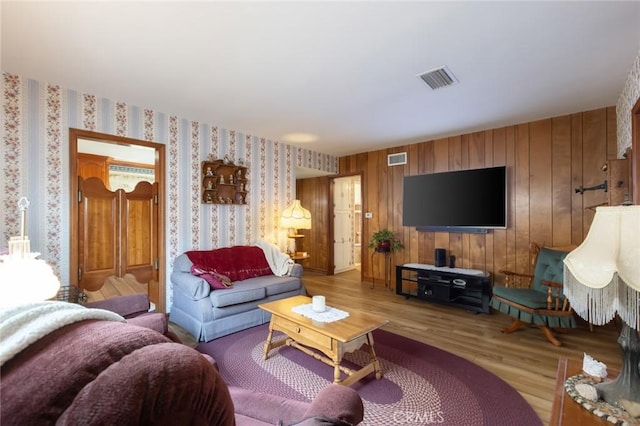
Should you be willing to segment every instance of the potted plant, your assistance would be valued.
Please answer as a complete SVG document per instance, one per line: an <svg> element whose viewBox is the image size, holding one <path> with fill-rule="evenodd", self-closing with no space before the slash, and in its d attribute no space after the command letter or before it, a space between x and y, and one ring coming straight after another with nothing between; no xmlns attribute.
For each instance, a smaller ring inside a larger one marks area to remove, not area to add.
<svg viewBox="0 0 640 426"><path fill-rule="evenodd" d="M394 252L404 248L404 246L400 240L395 237L395 233L385 228L373 233L369 242L368 247L374 249L379 252Z"/></svg>

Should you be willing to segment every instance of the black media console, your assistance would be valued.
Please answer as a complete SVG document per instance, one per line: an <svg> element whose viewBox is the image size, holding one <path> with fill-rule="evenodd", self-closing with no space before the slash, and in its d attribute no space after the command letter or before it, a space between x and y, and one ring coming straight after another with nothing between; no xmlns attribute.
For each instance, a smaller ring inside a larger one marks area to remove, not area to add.
<svg viewBox="0 0 640 426"><path fill-rule="evenodd" d="M489 302L491 295L491 287L490 274L479 270L456 268L440 267L424 264L406 264L396 266L396 294L404 296L408 298L413 297L423 300L455 306L475 312L489 313Z"/></svg>

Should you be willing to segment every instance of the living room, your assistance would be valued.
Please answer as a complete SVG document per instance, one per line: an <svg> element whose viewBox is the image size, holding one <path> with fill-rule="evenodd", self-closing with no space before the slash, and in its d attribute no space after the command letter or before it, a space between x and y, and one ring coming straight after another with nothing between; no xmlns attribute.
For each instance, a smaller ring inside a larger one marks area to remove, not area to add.
<svg viewBox="0 0 640 426"><path fill-rule="evenodd" d="M112 91L90 91L88 81L77 80L77 84L61 84L63 77L30 71L18 72L13 57L3 58L2 79L4 143L0 149L3 167L0 247L6 247L10 236L20 234L20 221L15 204L22 195L32 200L26 228L34 250L41 253L65 285L77 283L70 259L71 207L69 141L70 128L159 143L166 148L166 185L162 194L165 223L161 265L159 311L168 312L173 304L169 278L175 258L185 251L250 243L259 238L271 240L283 249L288 243L287 230L279 228L279 213L297 197L314 217L314 227L305 233L305 249L313 255L302 263L305 268L323 273L331 273L331 252L327 240L330 212L327 200L317 195L329 193L330 177L319 177L297 181L296 167L304 167L340 176L357 175L362 177L363 209L373 217L363 220L363 238L384 226L397 232L406 248L394 254L393 264L432 263L434 249L443 248L456 257L459 267L487 270L497 284L505 283L501 269L529 272L529 244L534 241L555 246L582 243L593 220L595 206L607 203L610 193L599 190L577 193L574 188L594 186L609 178L609 171L602 168L611 161L620 160L631 145L632 111L640 92L640 54L637 37L629 41L633 51L614 100L582 110L565 110L558 114L521 121L504 118L498 126L489 122L483 127L459 127L433 137L407 140L398 138L385 146L339 154L325 152L320 145L291 144L239 127L225 128L215 115L203 117L184 108L185 114L170 102L139 103L112 84ZM423 232L402 225L402 180L407 175L487 167L506 164L508 171L508 227L483 234ZM200 166L210 153L216 158L242 159L249 167L250 195L248 205L210 206L201 204ZM28 26L28 10L24 15L3 3L3 57L5 42L15 52L23 33L5 33L5 27ZM362 250L362 279L366 284L384 274L381 259L371 262L370 252ZM636 174L631 199L637 204L638 147L634 147L629 163ZM407 165L387 167L388 154L407 152ZM87 65L86 74L102 76L98 69ZM483 109L483 100L474 100L474 108ZM86 62L96 52L88 48ZM235 97L226 97L224 102L235 103ZM181 93L183 85L171 89Z"/></svg>

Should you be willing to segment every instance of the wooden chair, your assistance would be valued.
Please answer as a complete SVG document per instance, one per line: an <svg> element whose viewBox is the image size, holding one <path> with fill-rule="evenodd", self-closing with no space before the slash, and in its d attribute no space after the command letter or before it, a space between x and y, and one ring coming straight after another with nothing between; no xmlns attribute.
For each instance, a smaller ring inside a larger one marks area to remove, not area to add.
<svg viewBox="0 0 640 426"><path fill-rule="evenodd" d="M552 330L557 331L564 328L576 328L576 323L571 306L563 294L563 258L577 246L553 247L544 247L535 242L530 244L530 256L534 272L532 275L503 270L498 271L506 275L506 281L505 286L494 286L491 305L494 309L512 316L513 320L510 326L503 330L503 333L511 333L526 325L532 325L541 329L549 341L555 346L561 346L561 342L555 337Z"/></svg>

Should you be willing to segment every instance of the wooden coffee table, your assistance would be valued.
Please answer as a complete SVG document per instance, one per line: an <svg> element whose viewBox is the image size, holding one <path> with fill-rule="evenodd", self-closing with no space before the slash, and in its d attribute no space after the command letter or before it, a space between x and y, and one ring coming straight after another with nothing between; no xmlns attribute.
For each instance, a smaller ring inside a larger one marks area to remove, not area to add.
<svg viewBox="0 0 640 426"><path fill-rule="evenodd" d="M328 323L319 322L292 312L293 307L305 304L311 303L311 298L304 296L293 297L257 305L262 309L272 313L268 335L264 348L264 359L266 360L271 349L286 345L294 347L322 362L334 367L334 383L345 385L351 385L374 371L377 380L382 377L382 372L374 350L374 343L372 332L388 323L388 320L373 314L350 310L348 318ZM341 365L344 354L353 352L365 344L369 345L370 363L358 370L353 370ZM285 334L287 338L272 343L273 331L277 330ZM344 373L348 376L343 380L340 373ZM317 349L319 353L309 348Z"/></svg>

